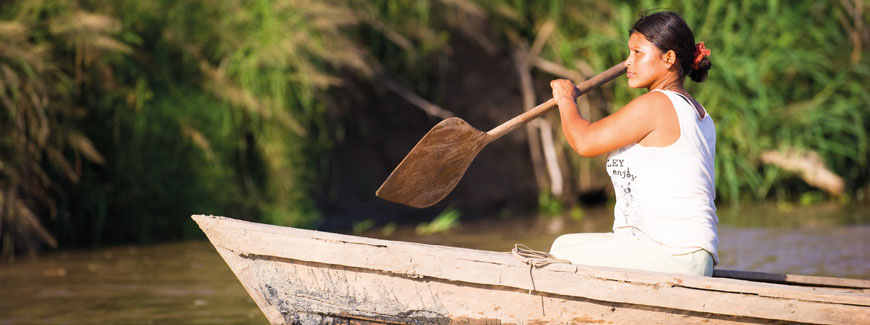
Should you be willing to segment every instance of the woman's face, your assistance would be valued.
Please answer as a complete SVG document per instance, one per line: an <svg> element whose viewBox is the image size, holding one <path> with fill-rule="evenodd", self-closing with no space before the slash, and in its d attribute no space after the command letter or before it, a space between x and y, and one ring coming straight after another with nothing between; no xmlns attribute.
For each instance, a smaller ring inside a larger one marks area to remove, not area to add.
<svg viewBox="0 0 870 325"><path fill-rule="evenodd" d="M625 62L627 69L628 85L633 88L645 88L650 89L664 76L670 66L667 61L667 57L656 45L651 42L641 33L636 32L631 34L628 44L630 53L628 58Z"/></svg>

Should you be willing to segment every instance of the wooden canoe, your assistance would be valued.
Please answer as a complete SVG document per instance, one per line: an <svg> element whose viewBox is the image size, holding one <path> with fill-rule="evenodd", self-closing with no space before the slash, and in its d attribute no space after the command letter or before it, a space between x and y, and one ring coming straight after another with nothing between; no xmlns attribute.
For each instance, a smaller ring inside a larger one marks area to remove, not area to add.
<svg viewBox="0 0 870 325"><path fill-rule="evenodd" d="M277 324L363 323L410 324L448 323L519 324L547 323L656 324L691 323L771 323L870 324L870 281L865 280L717 270L713 278L632 270L564 264L554 264L534 269L509 253L383 240L260 224L214 216L194 215L196 221L270 322Z"/></svg>

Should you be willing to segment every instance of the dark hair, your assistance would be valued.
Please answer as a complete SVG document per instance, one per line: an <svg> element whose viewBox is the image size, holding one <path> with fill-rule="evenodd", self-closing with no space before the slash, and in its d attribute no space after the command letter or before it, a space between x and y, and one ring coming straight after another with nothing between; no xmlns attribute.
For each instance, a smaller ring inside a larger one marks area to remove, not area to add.
<svg viewBox="0 0 870 325"><path fill-rule="evenodd" d="M693 33L682 17L672 12L659 12L646 16L642 16L632 27L629 31L629 35L637 32L642 34L651 42L664 52L671 50L675 51L679 65L679 75L681 79L687 74L694 82L701 82L706 79L708 72L712 65L709 57L705 57L699 62L697 71L692 68L695 57L695 42Z"/></svg>

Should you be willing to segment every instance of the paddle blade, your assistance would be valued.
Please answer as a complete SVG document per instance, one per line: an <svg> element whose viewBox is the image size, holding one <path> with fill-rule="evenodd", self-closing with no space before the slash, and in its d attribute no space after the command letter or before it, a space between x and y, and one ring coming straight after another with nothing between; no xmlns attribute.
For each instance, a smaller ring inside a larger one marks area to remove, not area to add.
<svg viewBox="0 0 870 325"><path fill-rule="evenodd" d="M376 192L376 196L386 200L417 208L424 208L434 205L450 193L462 177L470 164L479 152L489 141L486 133L476 129L460 118L453 117L443 120L431 129L415 146L399 164Z"/></svg>

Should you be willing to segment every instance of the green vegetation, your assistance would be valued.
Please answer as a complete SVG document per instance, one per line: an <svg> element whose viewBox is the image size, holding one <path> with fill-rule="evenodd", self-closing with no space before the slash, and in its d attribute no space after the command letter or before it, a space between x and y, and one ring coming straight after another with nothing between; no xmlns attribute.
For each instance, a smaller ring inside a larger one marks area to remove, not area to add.
<svg viewBox="0 0 870 325"><path fill-rule="evenodd" d="M582 220L583 219L585 215L585 211L579 205L575 205L570 209L568 214L573 220L578 221Z"/></svg>
<svg viewBox="0 0 870 325"><path fill-rule="evenodd" d="M278 3L269 1L235 2L202 0L189 2L157 1L17 1L0 8L3 82L2 207L0 234L4 239L4 253L35 247L35 238L47 243L90 244L113 242L144 242L189 237L197 232L186 216L196 212L254 216L271 223L302 226L310 225L319 217L308 195L323 163L321 153L329 147L323 101L316 97L337 80L329 71L346 67L364 69L363 55L349 47L340 27L353 22L347 8L300 0Z"/></svg>
<svg viewBox="0 0 870 325"><path fill-rule="evenodd" d="M415 233L419 235L429 235L448 231L458 226L459 224L458 220L461 215L460 211L452 207L444 210L430 222L426 223L422 223L415 228Z"/></svg>
<svg viewBox="0 0 870 325"><path fill-rule="evenodd" d="M391 221L392 222L389 222L381 228L380 233L380 235L387 237L393 234L397 228L398 226L395 222Z"/></svg>
<svg viewBox="0 0 870 325"><path fill-rule="evenodd" d="M376 222L372 219L365 219L365 220L357 222L354 223L352 229L353 234L360 235L374 227L375 223Z"/></svg>
<svg viewBox="0 0 870 325"><path fill-rule="evenodd" d="M538 213L542 215L549 216L561 215L564 211L564 203L550 193L546 190L542 190L539 194L538 199Z"/></svg>
<svg viewBox="0 0 870 325"><path fill-rule="evenodd" d="M815 151L825 158L828 168L842 176L852 190L866 185L870 174L870 138L870 98L866 83L870 78L870 58L868 54L870 10L856 13L850 2L716 1L703 2L683 1L630 1L619 4L609 4L587 1L582 3L551 1L515 6L519 20L502 19L501 23L518 34L532 38L532 32L546 20L554 21L557 27L540 56L580 70L586 65L598 72L623 59L626 55L627 31L643 9L665 8L681 13L695 32L696 41L703 41L712 51L713 66L707 80L701 84L686 83L691 93L709 109L717 124L717 185L720 198L735 203L745 199L756 200L773 197L782 200L794 200L801 193L810 189L792 173L760 164L760 154L765 151L795 148ZM608 110L614 111L643 92L629 88L623 83L614 83Z"/></svg>
<svg viewBox="0 0 870 325"><path fill-rule="evenodd" d="M329 94L350 78L374 83L385 73L412 81L413 90L437 102L444 82L444 67L451 59L451 39L470 39L496 54L531 45L547 21L556 27L540 49L540 57L588 75L622 61L626 54L627 30L643 9L667 8L681 13L712 52L713 68L706 83L687 85L716 119L718 133L717 185L720 199L731 202L771 199L812 203L827 199L792 173L760 163L763 151L797 148L817 152L830 169L846 179L847 195L853 195L870 180L870 92L866 91L870 73L870 9L852 6L852 2L714 1L628 1L615 4L597 1L451 1L265 0L245 1L24 0L0 3L0 259L44 245L90 245L119 242L152 242L200 235L187 217L195 212L230 215L283 225L313 226L321 217L312 199L330 165L329 156L342 126L333 124L326 109L337 99ZM611 112L641 93L615 82L594 95L602 113ZM543 194L542 209L549 211L572 205ZM448 209L436 224L454 225L460 212ZM536 72L535 79L547 80L555 76Z"/></svg>

